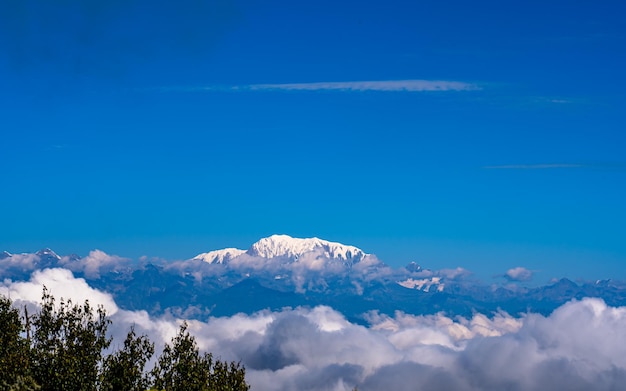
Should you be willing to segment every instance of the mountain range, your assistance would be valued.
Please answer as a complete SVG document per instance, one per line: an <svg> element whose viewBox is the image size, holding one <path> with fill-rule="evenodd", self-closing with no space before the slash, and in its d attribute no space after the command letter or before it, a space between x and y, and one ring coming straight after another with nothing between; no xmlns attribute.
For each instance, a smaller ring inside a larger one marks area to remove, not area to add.
<svg viewBox="0 0 626 391"><path fill-rule="evenodd" d="M16 281L27 280L32 272L48 268L65 268L87 281L92 287L111 293L119 306L131 310L144 310L153 315L169 314L197 319L230 315L241 312L249 314L264 309L276 310L287 307L327 305L341 312L352 321L363 322L365 314L372 311L393 315L397 311L413 314L430 314L442 312L449 316L470 316L475 313L491 314L501 310L513 314L531 312L547 314L567 301L587 297L600 297L613 306L626 305L626 283L609 280L579 283L564 278L539 287L488 285L474 279L465 269L428 270L412 262L401 268L392 268L374 256L356 247L314 238L299 239L284 235L273 235L253 243L247 250L232 248L210 251L182 261L135 261L94 250L86 258L75 255L61 256L49 249L23 254L0 253L0 277Z"/></svg>

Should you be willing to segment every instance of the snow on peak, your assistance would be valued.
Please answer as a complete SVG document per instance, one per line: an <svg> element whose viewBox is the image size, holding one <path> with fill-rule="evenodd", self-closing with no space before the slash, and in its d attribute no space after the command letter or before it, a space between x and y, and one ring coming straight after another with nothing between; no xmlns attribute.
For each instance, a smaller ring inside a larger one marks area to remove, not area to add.
<svg viewBox="0 0 626 391"><path fill-rule="evenodd" d="M420 272L423 270L421 266L415 262L410 262L405 268L410 272Z"/></svg>
<svg viewBox="0 0 626 391"><path fill-rule="evenodd" d="M61 257L57 255L54 251L48 248L46 248L41 250L40 250L34 254L40 257L45 257L43 256L55 258L60 261Z"/></svg>
<svg viewBox="0 0 626 391"><path fill-rule="evenodd" d="M444 284L442 282L440 277L433 277L429 278L419 279L408 278L406 281L396 282L400 285L406 288L411 289L424 290L422 291L428 292L434 287L438 292L442 292L444 288Z"/></svg>
<svg viewBox="0 0 626 391"><path fill-rule="evenodd" d="M340 261L346 264L353 264L361 261L369 255L358 248L353 246L349 246L316 238L293 238L287 235L273 235L269 237L261 239L252 245L247 251L235 248L227 248L200 254L191 259L206 262L210 264L226 264L246 253L248 257L242 261L246 264L255 259L262 258L266 259L279 258L287 258L288 262L297 261L304 255L310 253L314 254L315 260L319 257L334 260Z"/></svg>
<svg viewBox="0 0 626 391"><path fill-rule="evenodd" d="M357 247L345 245L316 238L293 238L287 235L274 235L264 238L253 244L247 252L250 256L257 256L265 258L286 257L298 259L301 255L309 252L320 251L327 258L353 262L357 262L364 258L367 254Z"/></svg>
<svg viewBox="0 0 626 391"><path fill-rule="evenodd" d="M216 263L221 264L227 262L236 257L246 252L242 250L235 248L226 248L224 249L212 251L205 253L200 254L193 258L193 260L200 260L209 263Z"/></svg>

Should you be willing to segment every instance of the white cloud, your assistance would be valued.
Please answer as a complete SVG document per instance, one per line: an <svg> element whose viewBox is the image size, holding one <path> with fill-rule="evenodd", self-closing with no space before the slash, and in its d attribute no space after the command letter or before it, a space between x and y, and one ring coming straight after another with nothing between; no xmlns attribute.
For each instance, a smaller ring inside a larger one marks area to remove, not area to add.
<svg viewBox="0 0 626 391"><path fill-rule="evenodd" d="M7 257L0 260L0 269L3 273L13 271L13 270L30 271L34 270L37 266L41 258L38 255L29 253L24 254L13 254Z"/></svg>
<svg viewBox="0 0 626 391"><path fill-rule="evenodd" d="M75 272L79 271L84 273L85 277L92 279L99 278L102 272L115 270L115 269L129 264L131 260L114 255L109 255L102 251L97 249L90 252L88 256L75 260L65 257L61 258L61 265Z"/></svg>
<svg viewBox="0 0 626 391"><path fill-rule="evenodd" d="M469 319L459 318L451 319L442 315L416 316L398 313L394 317L372 314L370 328L342 320L339 328L322 329L316 320L315 309L294 309L271 314L272 319L262 331L259 327L237 339L215 342L214 351L228 352L228 358L242 358L254 388L261 390L350 390L356 385L360 390L415 389L496 390L502 389L529 390L569 389L600 390L618 389L626 377L626 358L622 353L626 347L626 308L610 308L596 298L565 304L548 317L532 314L517 319L501 312L491 318L478 314ZM240 319L222 318L221 322L238 322ZM210 320L206 332L211 330Z"/></svg>
<svg viewBox="0 0 626 391"><path fill-rule="evenodd" d="M16 282L6 281L0 285L0 294L8 296L13 300L20 300L35 303L40 303L44 285L55 298L70 300L74 303L81 303L87 300L94 306L103 305L108 314L113 314L119 310L111 295L97 290L90 287L84 279L80 278L75 278L70 270L59 268L34 271L29 281L25 282Z"/></svg>
<svg viewBox="0 0 626 391"><path fill-rule="evenodd" d="M196 335L201 347L226 360L242 360L253 388L259 390L350 390L355 386L364 391L382 390L449 389L474 391L510 388L521 391L559 389L604 390L617 389L626 376L626 358L622 353L626 347L626 308L610 308L597 298L567 303L548 317L532 314L516 318L502 312L489 317L477 313L471 318L449 318L441 314L420 316L398 313L392 317L375 313L368 314L370 325L366 327L349 322L339 313L327 307L287 309L279 312L262 311L249 316L241 314L232 317L212 318L206 322L192 321L189 329ZM143 327L159 344L166 340L163 323L170 322L170 335L178 324L176 320L146 319ZM151 327L152 322L161 326Z"/></svg>
<svg viewBox="0 0 626 391"><path fill-rule="evenodd" d="M198 281L219 276L224 280L232 277L231 283L235 283L242 280L232 276L244 276L253 275L270 280L280 279L285 287L292 288L295 292L302 293L309 291L325 291L337 277L350 279L356 293L363 294L363 282L381 279L403 279L405 271L397 271L386 265L374 255L368 254L358 261L350 264L340 260L329 258L323 249L315 249L299 256L296 262L283 257L267 258L244 253L224 263L209 263L196 259L168 263L165 268L181 274L191 274Z"/></svg>
<svg viewBox="0 0 626 391"><path fill-rule="evenodd" d="M470 319L460 317L453 319L442 314L428 315L412 315L397 311L393 318L375 311L367 314L367 318L373 330L384 330L396 335L404 333L408 330L417 331L423 331L435 338L411 338L412 344L435 344L455 349L461 348L464 341L480 336L499 336L519 330L523 323L522 318L515 318L502 311L490 318L482 314L476 314Z"/></svg>
<svg viewBox="0 0 626 391"><path fill-rule="evenodd" d="M532 279L534 272L523 267L516 267L508 270L503 276L510 281L528 281Z"/></svg>
<svg viewBox="0 0 626 391"><path fill-rule="evenodd" d="M466 269L465 269L461 267L458 267L454 269L445 269L437 270L436 273L440 276L444 277L451 280L455 280L464 278L470 276L472 273Z"/></svg>

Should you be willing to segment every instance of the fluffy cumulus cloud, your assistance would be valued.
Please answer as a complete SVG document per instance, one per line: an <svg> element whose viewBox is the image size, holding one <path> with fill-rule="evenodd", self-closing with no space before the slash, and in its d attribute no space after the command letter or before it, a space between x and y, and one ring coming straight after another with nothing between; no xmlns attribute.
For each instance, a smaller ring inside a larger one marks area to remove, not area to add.
<svg viewBox="0 0 626 391"><path fill-rule="evenodd" d="M528 281L532 279L534 273L530 270L523 267L514 267L516 268L509 269L504 275L505 278L510 281L520 281L518 282Z"/></svg>
<svg viewBox="0 0 626 391"><path fill-rule="evenodd" d="M198 259L179 261L166 264L164 269L183 275L187 274L191 275L199 282L209 278L219 277L220 281L234 284L251 275L262 280L281 280L283 286L291 288L298 293L304 293L308 291L320 292L329 289L337 279L349 278L353 285L355 293L362 294L363 284L370 281L383 279L402 280L407 273L405 269L397 270L386 265L374 255L368 254L357 262L351 263L329 258L324 249L314 249L301 255L295 260L282 256L270 258L243 253L223 263L208 263Z"/></svg>
<svg viewBox="0 0 626 391"><path fill-rule="evenodd" d="M76 259L72 259L68 257L62 257L59 264L75 272L82 272L88 278L99 278L102 273L115 270L130 264L131 260L114 255L110 255L100 250L92 250L87 257Z"/></svg>
<svg viewBox="0 0 626 391"><path fill-rule="evenodd" d="M40 260L39 256L35 254L18 254L8 255L7 256L0 258L0 272L3 274L8 274L17 271L31 271L36 269Z"/></svg>
<svg viewBox="0 0 626 391"><path fill-rule="evenodd" d="M207 323L195 322L194 329L204 347L228 359L241 359L248 369L248 377L256 390L351 390L355 385L361 390L419 390L423 389L488 390L552 390L556 389L605 390L619 389L626 376L626 357L622 354L626 345L626 308L610 308L597 298L567 303L548 317L530 313L518 319L502 312L490 317L478 314L469 319L459 318L452 319L442 315L418 316L399 313L392 317L374 313L368 314L369 326L356 325L345 320L342 315L327 307L301 308L274 313L263 312L248 316L239 315L231 318L210 319Z"/></svg>
<svg viewBox="0 0 626 391"><path fill-rule="evenodd" d="M70 300L74 303L81 303L87 300L94 306L103 306L106 310L108 314L114 314L118 311L118 307L110 294L91 288L84 279L74 277L70 270L59 268L53 268L34 272L29 281L18 282L14 282L7 280L0 284L0 294L10 297L12 300L39 303L41 299L44 285L55 298L60 299Z"/></svg>
<svg viewBox="0 0 626 391"><path fill-rule="evenodd" d="M81 258L75 255L69 256L59 256L49 249L45 249L35 253L13 254L6 254L0 257L0 275L9 276L15 279L22 279L27 276L31 272L48 268L53 268L62 267L77 273L81 273L88 279L95 279L100 278L101 274L122 269L131 266L131 259L107 254L100 250L93 250L85 257Z"/></svg>
<svg viewBox="0 0 626 391"><path fill-rule="evenodd" d="M263 311L250 315L238 314L231 317L211 318L207 322L189 321L190 330L196 337L200 347L225 360L240 360L246 366L248 379L255 390L351 390L356 386L361 390L456 390L467 391L490 390L622 390L626 379L626 307L609 307L600 299L584 299L564 304L548 317L530 313L517 318L502 312L489 315L476 314L470 318L451 318L444 315L414 315L398 312L391 316L374 311L366 314L367 325L352 324L340 313L328 307L285 309L277 312ZM14 300L37 301L45 284L55 296L71 297L75 302L88 298L93 304L103 304L112 315L113 346L119 346L129 326L135 325L137 331L147 334L159 346L173 337L182 320L169 317L155 318L142 311L127 311L118 308L110 295L92 288L66 270L49 269L34 273L28 282L5 282L0 285L0 293L9 294Z"/></svg>
<svg viewBox="0 0 626 391"><path fill-rule="evenodd" d="M466 269L465 269L461 267L458 267L454 269L443 269L436 271L436 274L445 278L452 280L456 280L465 278L471 275L472 273Z"/></svg>

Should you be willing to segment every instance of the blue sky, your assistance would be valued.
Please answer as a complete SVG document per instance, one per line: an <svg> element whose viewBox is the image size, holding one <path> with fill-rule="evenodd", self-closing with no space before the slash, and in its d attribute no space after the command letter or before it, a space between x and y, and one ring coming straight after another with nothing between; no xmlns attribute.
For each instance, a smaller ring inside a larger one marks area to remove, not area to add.
<svg viewBox="0 0 626 391"><path fill-rule="evenodd" d="M0 248L14 253L50 247L60 253L86 254L91 248L131 257L146 255L180 260L218 247L246 247L261 237L280 232L301 237L315 236L358 246L397 267L414 260L430 268L462 266L487 279L517 265L538 271L538 277L626 278L626 161L625 106L626 32L623 2L519 1L361 2L225 1L78 1L8 0L0 4L0 113L2 120L0 216Z"/></svg>

